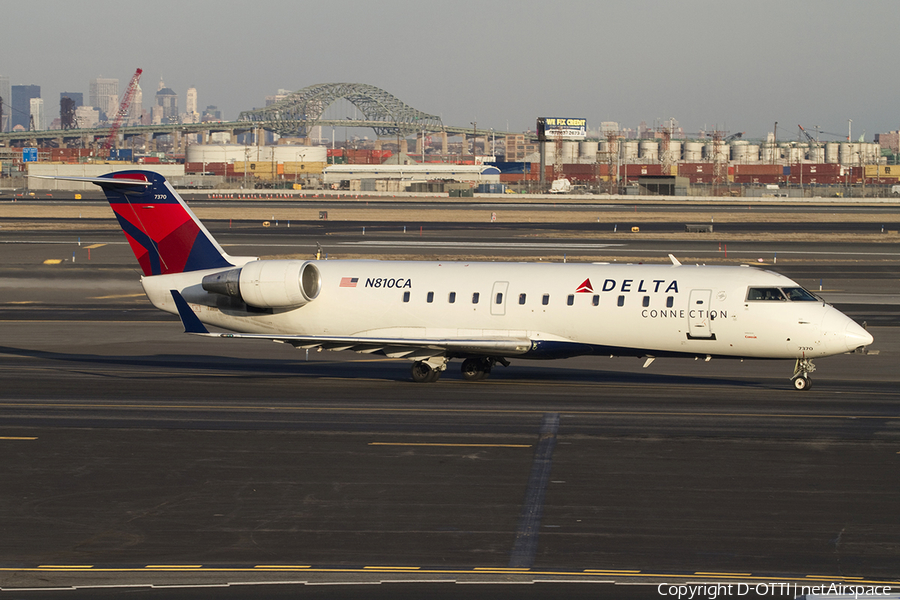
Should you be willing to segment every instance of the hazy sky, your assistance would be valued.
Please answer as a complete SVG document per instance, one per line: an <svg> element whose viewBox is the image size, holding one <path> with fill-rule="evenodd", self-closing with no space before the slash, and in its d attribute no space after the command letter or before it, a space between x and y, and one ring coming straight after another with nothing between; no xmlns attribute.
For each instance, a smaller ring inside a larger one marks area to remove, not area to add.
<svg viewBox="0 0 900 600"><path fill-rule="evenodd" d="M144 107L149 107L161 76L177 94L183 111L187 87L197 87L200 106L217 105L230 120L242 110L264 106L264 98L281 88L295 90L319 83L342 82L365 83L380 87L419 110L441 116L445 124L516 131L533 128L537 116L584 117L592 129L606 119L634 129L642 120L651 125L675 117L687 133L716 128L763 138L777 120L779 140L797 138L797 125L845 135L851 118L854 138L900 127L897 67L900 62L900 1L880 0L858 3L829 0L660 0L628 1L577 0L549 2L359 0L323 2L277 0L231 3L218 1L36 0L29 2L3 2L0 41L0 75L9 76L12 84L40 84L49 115L57 115L60 91L88 92L88 80L99 76L119 78L121 93L137 67L143 68Z"/></svg>

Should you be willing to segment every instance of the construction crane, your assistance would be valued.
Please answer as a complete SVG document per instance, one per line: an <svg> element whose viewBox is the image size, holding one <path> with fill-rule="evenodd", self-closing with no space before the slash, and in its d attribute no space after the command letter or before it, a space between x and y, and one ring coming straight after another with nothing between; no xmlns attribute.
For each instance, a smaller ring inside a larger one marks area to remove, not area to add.
<svg viewBox="0 0 900 600"><path fill-rule="evenodd" d="M142 73L142 69L138 68L134 74L124 94L120 104L114 121L110 128L110 132L101 147L101 154L108 157L108 152L117 136L118 131L128 111L137 89L139 80Z"/></svg>

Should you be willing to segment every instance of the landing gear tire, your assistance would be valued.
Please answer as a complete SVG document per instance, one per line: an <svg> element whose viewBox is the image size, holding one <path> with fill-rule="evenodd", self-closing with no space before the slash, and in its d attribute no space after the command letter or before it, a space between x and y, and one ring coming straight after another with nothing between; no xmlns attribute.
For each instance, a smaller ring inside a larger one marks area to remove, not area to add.
<svg viewBox="0 0 900 600"><path fill-rule="evenodd" d="M440 377L441 371L434 368L428 363L423 361L418 361L413 363L411 370L411 375L413 380L418 383L429 383L437 381Z"/></svg>
<svg viewBox="0 0 900 600"><path fill-rule="evenodd" d="M810 389L812 384L810 379L805 376L801 376L794 379L793 382L795 389L802 391L806 391Z"/></svg>
<svg viewBox="0 0 900 600"><path fill-rule="evenodd" d="M797 360L791 379L796 390L801 391L805 391L811 388L812 383L809 375L817 369L810 358L802 358Z"/></svg>
<svg viewBox="0 0 900 600"><path fill-rule="evenodd" d="M461 373L464 380L471 381L476 381L484 379L491 373L492 361L486 358L468 358L463 361L461 368Z"/></svg>

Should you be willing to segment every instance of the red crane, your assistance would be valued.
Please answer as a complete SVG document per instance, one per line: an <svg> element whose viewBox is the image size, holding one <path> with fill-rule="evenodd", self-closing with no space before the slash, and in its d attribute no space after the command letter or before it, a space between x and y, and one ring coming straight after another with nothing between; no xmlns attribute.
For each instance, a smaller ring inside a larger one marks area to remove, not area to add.
<svg viewBox="0 0 900 600"><path fill-rule="evenodd" d="M132 78L124 94L108 136L105 140L101 148L104 155L106 155L116 137L123 120L127 114L128 110L136 92L139 80L142 73L142 69L138 68Z"/></svg>

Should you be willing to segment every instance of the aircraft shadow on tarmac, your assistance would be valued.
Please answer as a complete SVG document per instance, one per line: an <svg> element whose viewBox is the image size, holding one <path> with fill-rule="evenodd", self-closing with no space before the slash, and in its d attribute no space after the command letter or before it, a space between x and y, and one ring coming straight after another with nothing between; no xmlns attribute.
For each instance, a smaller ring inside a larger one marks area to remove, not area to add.
<svg viewBox="0 0 900 600"><path fill-rule="evenodd" d="M401 360L324 360L318 357L314 360L231 357L199 354L109 355L57 352L0 346L0 353L44 361L90 365L113 372L119 367L136 367L144 369L167 370L170 377L193 377L225 374L241 376L250 379L277 376L287 378L325 378L352 381L356 380L413 383L409 374L409 363ZM509 383L557 385L561 383L664 386L724 386L742 388L784 387L784 382L780 378L751 379L716 377L710 368L710 376L677 375L646 372L634 373L612 369L587 369L563 366L563 361L555 361L552 367L536 361L517 361L510 368L495 367L489 379L482 382L464 382L458 368L458 363L451 363L436 385L441 386L442 382L463 383L467 386L496 382ZM598 364L604 359L597 358Z"/></svg>

